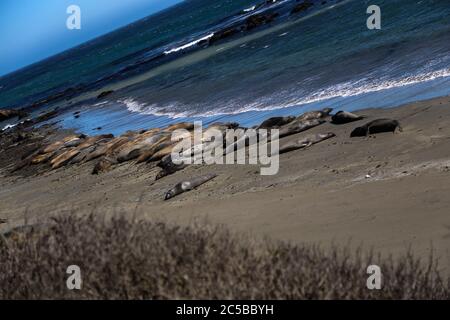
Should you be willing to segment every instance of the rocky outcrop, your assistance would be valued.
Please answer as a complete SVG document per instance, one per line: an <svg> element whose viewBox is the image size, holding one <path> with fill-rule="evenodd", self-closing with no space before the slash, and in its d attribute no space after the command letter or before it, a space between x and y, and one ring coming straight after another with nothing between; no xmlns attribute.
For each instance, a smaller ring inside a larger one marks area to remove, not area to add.
<svg viewBox="0 0 450 320"><path fill-rule="evenodd" d="M108 91L104 91L100 93L97 97L97 99L101 99L106 97L112 94L113 93L115 92L112 90L106 90Z"/></svg>
<svg viewBox="0 0 450 320"><path fill-rule="evenodd" d="M18 117L19 119L23 118L27 116L27 113L21 110L7 109L1 109L0 112L0 121L2 121L7 120L11 118Z"/></svg>

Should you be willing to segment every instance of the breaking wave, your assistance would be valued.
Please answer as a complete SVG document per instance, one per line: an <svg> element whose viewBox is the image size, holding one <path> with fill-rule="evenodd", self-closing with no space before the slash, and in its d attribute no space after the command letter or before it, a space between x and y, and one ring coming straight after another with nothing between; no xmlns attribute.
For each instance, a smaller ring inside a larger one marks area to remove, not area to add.
<svg viewBox="0 0 450 320"><path fill-rule="evenodd" d="M447 68L431 72L417 75L412 75L398 79L389 79L378 81L367 78L342 83L319 90L309 95L301 95L298 91L292 90L287 90L276 93L266 97L261 97L255 102L243 104L242 101L230 101L223 107L212 108L206 111L199 105L186 105L180 102L172 102L166 105L150 104L143 103L131 98L120 100L118 101L125 105L129 111L144 114L151 114L157 116L166 116L171 118L202 117L207 117L223 115L232 115L246 112L257 111L269 111L314 103L336 98L343 98L402 87L413 85L435 80L441 78L450 77L450 68Z"/></svg>
<svg viewBox="0 0 450 320"><path fill-rule="evenodd" d="M194 46L203 41L206 41L210 39L214 36L214 33L210 33L210 34L198 39L183 45L163 52L166 55L184 50Z"/></svg>

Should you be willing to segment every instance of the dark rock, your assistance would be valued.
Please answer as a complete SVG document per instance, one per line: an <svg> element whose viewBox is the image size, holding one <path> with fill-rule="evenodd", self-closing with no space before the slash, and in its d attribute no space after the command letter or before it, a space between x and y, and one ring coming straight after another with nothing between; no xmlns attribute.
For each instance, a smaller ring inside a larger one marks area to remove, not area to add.
<svg viewBox="0 0 450 320"><path fill-rule="evenodd" d="M297 5L292 9L291 14L294 14L306 11L307 10L314 4L309 1L305 1Z"/></svg>
<svg viewBox="0 0 450 320"><path fill-rule="evenodd" d="M245 25L247 30L251 30L265 24L272 22L275 18L279 16L279 13L269 13L265 14L256 14L251 16L246 20Z"/></svg>
<svg viewBox="0 0 450 320"><path fill-rule="evenodd" d="M97 99L101 99L106 97L107 96L111 95L111 94L115 92L112 90L107 90L109 91L105 91L101 93L97 96Z"/></svg>

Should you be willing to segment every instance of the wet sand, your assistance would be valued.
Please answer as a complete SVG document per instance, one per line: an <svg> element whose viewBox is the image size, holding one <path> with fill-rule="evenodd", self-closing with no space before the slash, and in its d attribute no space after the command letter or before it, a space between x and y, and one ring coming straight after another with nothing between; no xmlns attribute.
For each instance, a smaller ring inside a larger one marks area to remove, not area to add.
<svg viewBox="0 0 450 320"><path fill-rule="evenodd" d="M260 176L259 167L249 165L193 166L154 182L158 170L149 164L123 163L103 175L92 175L93 162L27 175L9 173L12 164L2 163L0 171L0 219L7 219L7 223L0 225L0 231L28 222L42 221L51 216L64 213L79 214L94 212L110 214L123 213L131 218L136 216L148 219L165 219L178 223L188 223L197 220L226 224L233 230L299 243L304 242L328 246L332 243L359 245L381 252L385 256L403 254L410 246L415 254L425 259L429 258L431 247L440 259L441 267L449 274L450 266L450 96L388 109L368 109L357 112L368 117L361 121L339 126L328 123L302 133L282 139L282 143L315 133L333 132L338 136L303 150L294 151L280 156L280 172L274 176ZM376 118L390 118L400 120L404 132L379 134L366 138L350 138L350 132L356 127ZM163 201L166 190L184 179L213 172L219 176L193 191L185 193L169 201Z"/></svg>

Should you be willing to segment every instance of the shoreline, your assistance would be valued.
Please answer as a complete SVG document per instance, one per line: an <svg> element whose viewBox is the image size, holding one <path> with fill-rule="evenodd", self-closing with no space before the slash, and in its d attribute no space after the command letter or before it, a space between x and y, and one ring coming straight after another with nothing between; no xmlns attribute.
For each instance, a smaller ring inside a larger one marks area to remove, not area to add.
<svg viewBox="0 0 450 320"><path fill-rule="evenodd" d="M9 223L0 225L0 231L23 224L25 218L31 221L43 220L55 214L100 212L109 215L120 213L152 220L161 218L177 223L186 224L198 219L226 225L237 231L296 243L335 244L347 244L351 238L353 245L371 248L384 255L404 253L409 245L420 258L427 259L431 250L431 243L436 255L440 257L442 270L449 274L450 258L450 220L448 216L450 183L450 96L390 108L358 110L357 114L363 114L368 117L361 121L338 126L329 123L283 139L291 141L313 133L334 132L337 137L303 150L294 151L280 156L280 171L278 175L265 177L259 175L259 167L248 165L222 166L192 166L159 180L154 180L158 171L151 165L144 163L135 165L133 161L118 164L113 170L100 175L91 175L93 163L84 163L54 170L31 171L21 176L8 174L5 168L8 159L0 159L0 180L3 187L0 193L0 218L7 219ZM364 138L349 138L352 129L376 118L399 119L404 130L401 134L384 133ZM181 180L216 172L219 177L196 189L167 202L162 199L165 192ZM51 134L52 139L67 135L67 131L56 131Z"/></svg>

